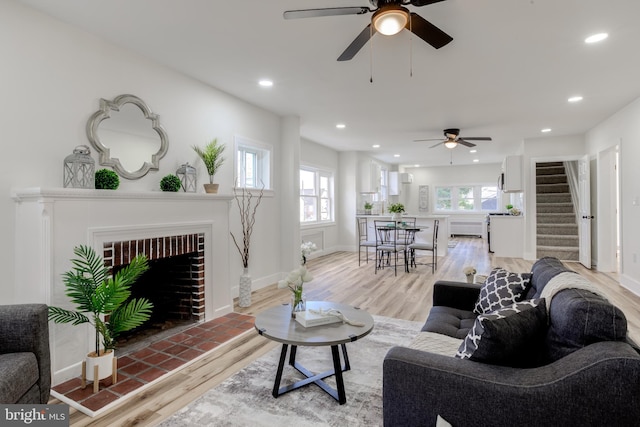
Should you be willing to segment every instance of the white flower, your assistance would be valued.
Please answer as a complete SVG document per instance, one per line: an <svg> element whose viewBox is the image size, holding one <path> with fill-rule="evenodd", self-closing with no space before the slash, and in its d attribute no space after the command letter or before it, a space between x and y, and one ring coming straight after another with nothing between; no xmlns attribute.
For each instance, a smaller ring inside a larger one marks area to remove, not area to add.
<svg viewBox="0 0 640 427"><path fill-rule="evenodd" d="M305 282L310 282L313 278L313 277L306 268L305 266L300 266L300 267L291 271L285 279L278 282L278 288L284 288L288 287L292 291L300 290Z"/></svg>

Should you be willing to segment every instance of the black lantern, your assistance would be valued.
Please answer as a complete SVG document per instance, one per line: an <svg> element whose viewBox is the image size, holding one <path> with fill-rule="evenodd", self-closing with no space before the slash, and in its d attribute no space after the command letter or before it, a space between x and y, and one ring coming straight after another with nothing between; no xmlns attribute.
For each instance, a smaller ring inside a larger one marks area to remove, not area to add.
<svg viewBox="0 0 640 427"><path fill-rule="evenodd" d="M64 187L84 188L93 189L95 188L95 162L91 156L89 147L85 145L79 145L73 150L73 154L66 157L64 161L63 178Z"/></svg>
<svg viewBox="0 0 640 427"><path fill-rule="evenodd" d="M180 180L183 191L188 192L197 192L197 173L196 168L186 163L181 166L176 172L176 174Z"/></svg>

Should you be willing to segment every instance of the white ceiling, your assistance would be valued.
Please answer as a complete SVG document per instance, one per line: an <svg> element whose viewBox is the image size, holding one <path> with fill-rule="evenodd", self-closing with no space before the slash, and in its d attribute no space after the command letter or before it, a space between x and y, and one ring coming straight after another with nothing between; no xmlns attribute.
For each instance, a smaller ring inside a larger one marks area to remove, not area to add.
<svg viewBox="0 0 640 427"><path fill-rule="evenodd" d="M348 6L371 6L367 0L19 0L57 18L73 24L245 100L282 115L299 115L302 137L336 149L365 151L388 163L425 166L450 164L470 164L475 157L482 163L499 163L505 154L514 153L523 139L552 135L582 134L640 95L640 0L449 0L423 7L408 7L453 37L454 41L438 51L405 30L393 37L377 35L351 61L339 62L335 60L369 22L372 14L287 20L281 15L285 10ZM439 138L446 127L461 127L461 136L492 136L493 142L479 142L476 155L459 145L452 153L442 146L429 150L435 142L417 143L413 139ZM583 39L596 32L609 32L608 40L588 46ZM256 81L266 77L274 80L274 88L259 88ZM583 95L584 101L572 105L566 101L572 95ZM335 129L336 123L346 123L346 130ZM553 128L550 134L541 134L541 128Z"/></svg>

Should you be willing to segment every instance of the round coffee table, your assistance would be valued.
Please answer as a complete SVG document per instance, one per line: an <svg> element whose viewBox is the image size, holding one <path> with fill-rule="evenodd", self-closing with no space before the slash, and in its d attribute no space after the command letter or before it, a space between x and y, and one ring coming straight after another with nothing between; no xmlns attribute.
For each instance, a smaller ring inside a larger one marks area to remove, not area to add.
<svg viewBox="0 0 640 427"><path fill-rule="evenodd" d="M255 327L260 335L283 344L272 395L276 397L311 383L315 384L333 397L341 404L346 403L346 396L342 372L351 370L346 347L346 343L353 342L367 335L372 331L374 323L372 316L365 311L348 305L323 301L307 301L306 306L307 310L312 309L338 309L349 321L360 322L365 326L356 326L341 322L318 326L304 327L291 317L291 306L287 304L270 308L258 314L255 320ZM333 362L333 369L319 374L312 373L295 360L297 346L331 346ZM280 388L282 375L289 346L291 347L288 363L305 376L305 379ZM323 379L335 375L337 390L329 386ZM341 364L340 349L341 348L344 365Z"/></svg>

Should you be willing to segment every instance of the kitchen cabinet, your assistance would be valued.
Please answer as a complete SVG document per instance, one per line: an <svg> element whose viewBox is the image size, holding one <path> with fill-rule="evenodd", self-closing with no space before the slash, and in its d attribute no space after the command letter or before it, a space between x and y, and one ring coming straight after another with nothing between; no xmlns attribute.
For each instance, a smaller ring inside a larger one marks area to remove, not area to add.
<svg viewBox="0 0 640 427"><path fill-rule="evenodd" d="M523 258L524 236L524 220L523 216L517 216L507 215L501 216L497 215L490 218L490 248L496 257L510 257Z"/></svg>
<svg viewBox="0 0 640 427"><path fill-rule="evenodd" d="M376 193L380 191L380 181L381 167L378 163L371 161L365 161L360 163L359 172L360 193Z"/></svg>
<svg viewBox="0 0 640 427"><path fill-rule="evenodd" d="M513 155L511 156L507 156L503 162L502 167L502 188L503 192L523 192L522 165L522 155Z"/></svg>
<svg viewBox="0 0 640 427"><path fill-rule="evenodd" d="M409 184L413 182L413 175L409 173L402 173L394 171L389 172L389 195L391 196L400 195L401 191L401 184Z"/></svg>

